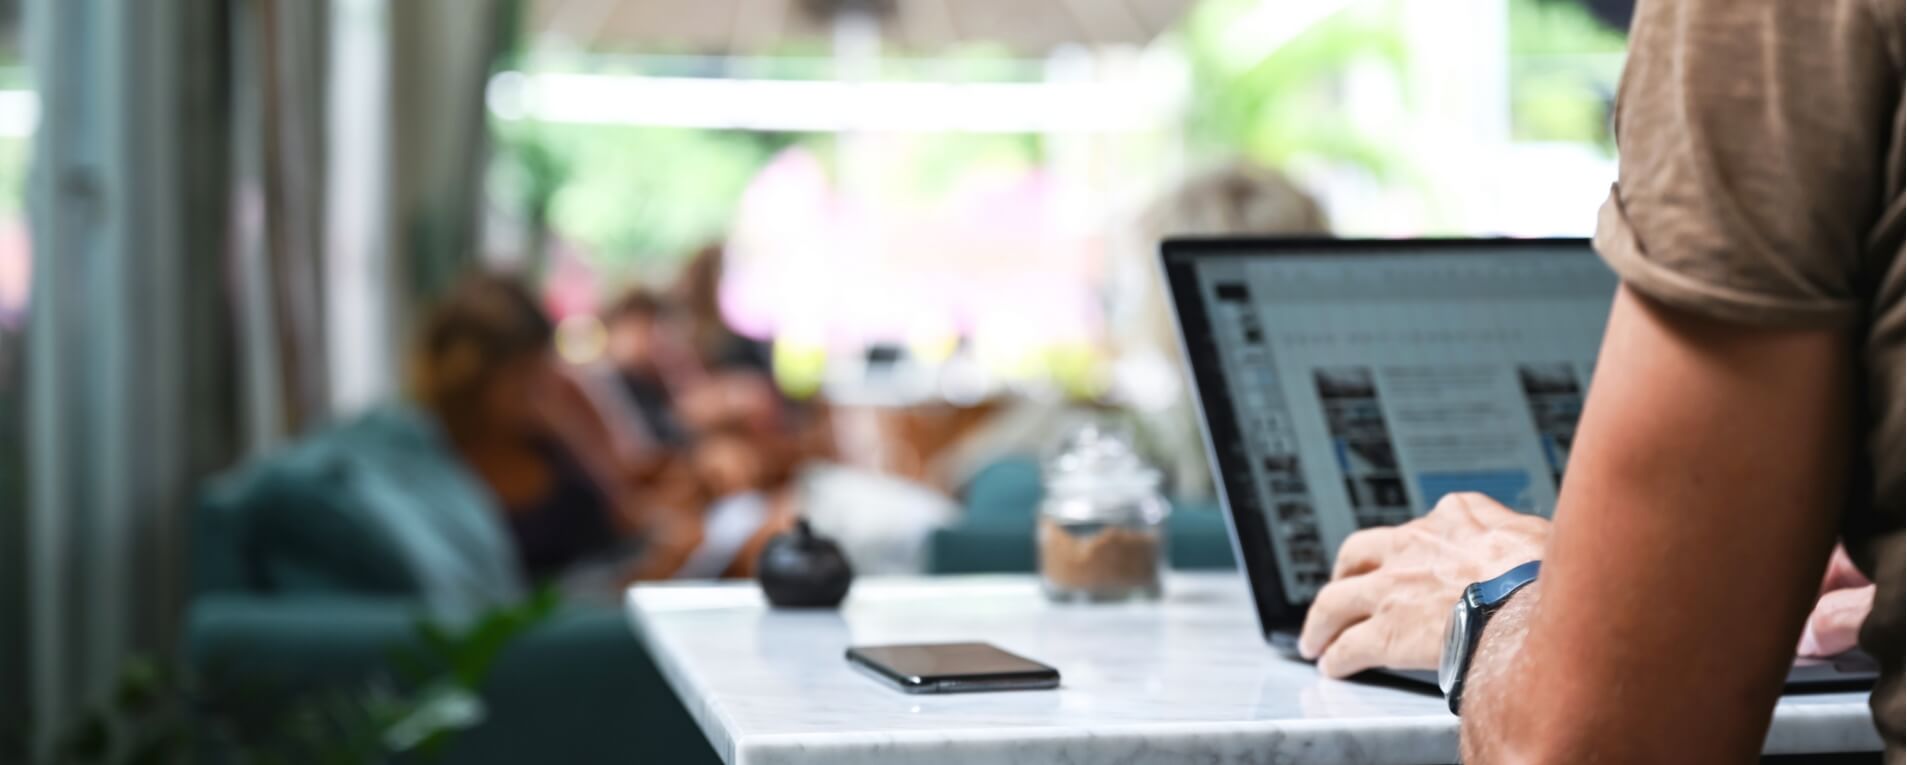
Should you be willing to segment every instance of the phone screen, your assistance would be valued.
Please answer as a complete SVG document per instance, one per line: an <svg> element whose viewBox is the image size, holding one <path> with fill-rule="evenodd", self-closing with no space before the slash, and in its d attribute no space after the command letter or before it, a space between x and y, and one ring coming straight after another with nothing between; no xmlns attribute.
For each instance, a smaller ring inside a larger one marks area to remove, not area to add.
<svg viewBox="0 0 1907 765"><path fill-rule="evenodd" d="M946 643L857 647L853 649L863 660L907 677L930 678L1050 672L1051 668L985 643Z"/></svg>
<svg viewBox="0 0 1907 765"><path fill-rule="evenodd" d="M1011 653L986 643L959 643L867 646L848 649L847 658L852 662L865 666L910 691L933 690L994 690L1048 688L1058 685L1058 672L1051 667Z"/></svg>

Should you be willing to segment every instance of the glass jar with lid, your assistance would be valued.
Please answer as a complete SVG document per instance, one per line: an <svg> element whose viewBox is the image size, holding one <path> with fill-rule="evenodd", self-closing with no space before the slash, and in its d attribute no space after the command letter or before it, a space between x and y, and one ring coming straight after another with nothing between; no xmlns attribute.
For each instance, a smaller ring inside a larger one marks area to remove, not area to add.
<svg viewBox="0 0 1907 765"><path fill-rule="evenodd" d="M1162 591L1162 571L1167 567L1165 520L1171 508L1159 491L1161 474L1138 455L1128 439L1100 423L1074 430L1044 467L1045 498L1040 508L1038 538L1040 572L1045 593L1056 601L1100 602L1158 598Z"/></svg>

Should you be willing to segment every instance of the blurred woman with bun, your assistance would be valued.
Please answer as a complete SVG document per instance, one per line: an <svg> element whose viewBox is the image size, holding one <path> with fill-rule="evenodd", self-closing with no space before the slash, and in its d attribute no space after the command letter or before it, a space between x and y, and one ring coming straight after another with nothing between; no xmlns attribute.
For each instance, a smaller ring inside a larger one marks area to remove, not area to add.
<svg viewBox="0 0 1907 765"><path fill-rule="evenodd" d="M577 386L563 372L553 352L553 326L527 288L513 278L475 274L460 281L427 316L411 360L410 377L413 398L437 419L455 452L488 487L500 505L526 574L533 580L556 579L578 563L617 555L648 530L648 518L619 476L607 430Z"/></svg>

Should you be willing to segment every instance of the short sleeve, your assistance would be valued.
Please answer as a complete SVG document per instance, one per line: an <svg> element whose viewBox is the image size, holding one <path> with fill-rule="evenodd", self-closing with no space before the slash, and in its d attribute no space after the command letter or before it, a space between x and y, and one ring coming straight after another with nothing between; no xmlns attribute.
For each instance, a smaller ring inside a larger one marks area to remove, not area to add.
<svg viewBox="0 0 1907 765"><path fill-rule="evenodd" d="M1884 168L1901 96L1898 23L1877 18L1877 3L1844 0L1641 0L1632 29L1629 54L1616 107L1619 178L1599 216L1595 247L1629 288L1674 307L1721 320L1764 326L1840 327L1862 318L1866 297L1861 285L1866 239L1884 210Z"/></svg>

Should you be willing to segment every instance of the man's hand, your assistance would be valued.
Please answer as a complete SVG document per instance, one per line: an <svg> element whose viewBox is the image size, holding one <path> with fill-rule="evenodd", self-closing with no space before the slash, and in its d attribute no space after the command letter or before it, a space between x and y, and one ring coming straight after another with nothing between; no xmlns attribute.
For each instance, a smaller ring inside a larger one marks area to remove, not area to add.
<svg viewBox="0 0 1907 765"><path fill-rule="evenodd" d="M1459 493L1446 496L1426 515L1401 526L1363 530L1348 537L1338 552L1332 582L1322 589L1311 607L1299 641L1300 655L1317 660L1320 670L1330 677L1344 677L1374 667L1433 669L1438 663L1447 616L1467 585L1494 577L1514 566L1541 557L1551 528L1544 518L1517 513L1481 494Z"/></svg>
<svg viewBox="0 0 1907 765"><path fill-rule="evenodd" d="M1851 650L1856 646L1859 629L1871 609L1875 595L1875 587L1853 564L1844 549L1837 546L1823 579L1819 598L1803 632L1797 651L1799 656L1821 658L1830 657Z"/></svg>

